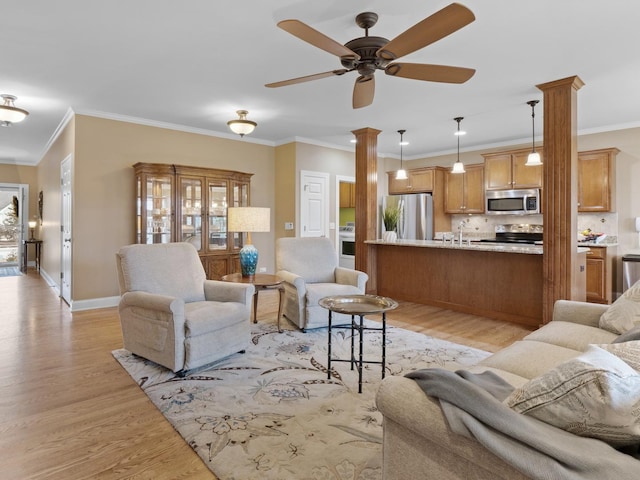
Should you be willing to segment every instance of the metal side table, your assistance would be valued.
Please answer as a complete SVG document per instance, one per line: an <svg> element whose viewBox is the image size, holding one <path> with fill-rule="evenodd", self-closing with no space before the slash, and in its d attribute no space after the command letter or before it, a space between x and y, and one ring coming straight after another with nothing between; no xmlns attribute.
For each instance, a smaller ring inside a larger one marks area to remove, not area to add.
<svg viewBox="0 0 640 480"><path fill-rule="evenodd" d="M397 307L398 303L390 298L373 295L340 295L325 297L319 301L319 305L329 310L328 325L328 379L331 379L331 362L350 362L352 371L356 367L358 371L358 393L362 393L362 372L364 364L381 364L382 378L385 378L386 346L386 312ZM331 342L333 328L351 328L351 359L332 358ZM363 360L363 335L365 331L377 331L382 333L382 344L381 361ZM364 315L382 313L382 327L368 327L364 325ZM351 315L351 324L336 326L332 326L332 312ZM355 335L357 331L359 341L358 354L356 358L355 345ZM354 317L359 316L359 321Z"/></svg>

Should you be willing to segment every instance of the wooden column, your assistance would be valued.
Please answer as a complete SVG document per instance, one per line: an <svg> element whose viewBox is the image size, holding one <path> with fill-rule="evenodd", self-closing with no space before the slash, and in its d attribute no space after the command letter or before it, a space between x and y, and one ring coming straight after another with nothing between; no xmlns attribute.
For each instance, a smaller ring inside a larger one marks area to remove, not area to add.
<svg viewBox="0 0 640 480"><path fill-rule="evenodd" d="M543 92L544 118L543 136L544 140L543 161L543 195L542 199L544 234L543 272L543 324L551 321L555 301L561 299L572 299L577 288L577 120L577 92L584 84L578 76L566 78L536 86Z"/></svg>
<svg viewBox="0 0 640 480"><path fill-rule="evenodd" d="M364 240L375 240L377 233L377 137L381 131L369 127L352 131L357 140L355 154L356 159L355 208L355 269L368 273L367 293L375 293L377 289L376 282L376 264L375 247L365 244Z"/></svg>

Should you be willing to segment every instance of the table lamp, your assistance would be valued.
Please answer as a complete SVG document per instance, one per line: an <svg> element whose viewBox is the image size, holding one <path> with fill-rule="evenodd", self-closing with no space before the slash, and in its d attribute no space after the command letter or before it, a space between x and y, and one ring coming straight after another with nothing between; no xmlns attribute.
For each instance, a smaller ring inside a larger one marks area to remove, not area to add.
<svg viewBox="0 0 640 480"><path fill-rule="evenodd" d="M36 225L36 221L32 221L34 220L28 222L30 231L30 239L28 239L32 241L35 240L34 236L34 232Z"/></svg>
<svg viewBox="0 0 640 480"><path fill-rule="evenodd" d="M239 253L241 269L243 277L249 277L255 275L258 259L258 251L251 242L251 232L270 232L270 209L259 207L228 207L228 232L247 232L247 239Z"/></svg>

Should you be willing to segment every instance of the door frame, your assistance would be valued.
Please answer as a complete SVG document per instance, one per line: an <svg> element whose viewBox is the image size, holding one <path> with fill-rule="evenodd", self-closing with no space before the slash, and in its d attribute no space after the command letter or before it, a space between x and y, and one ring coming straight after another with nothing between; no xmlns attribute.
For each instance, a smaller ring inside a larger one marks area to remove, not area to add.
<svg viewBox="0 0 640 480"><path fill-rule="evenodd" d="M6 189L17 190L19 200L18 209L18 217L20 220L19 238L17 240L17 266L21 266L24 253L23 249L24 247L22 241L28 237L29 227L28 223L29 221L29 184L7 183L0 183L0 188Z"/></svg>
<svg viewBox="0 0 640 480"><path fill-rule="evenodd" d="M304 237L305 227L308 223L307 214L309 210L305 205L305 191L306 179L309 177L318 178L322 179L324 186L321 200L323 205L321 207L323 218L322 217L323 227L321 236L324 236L330 238L329 232L330 210L330 206L329 202L330 198L329 194L330 186L330 174L326 172L319 172L315 171L301 170L300 173L300 186L299 190L300 194L300 198L299 202L300 206L300 219L298 231L298 236Z"/></svg>
<svg viewBox="0 0 640 480"><path fill-rule="evenodd" d="M73 232L72 228L73 208L73 155L71 154L60 162L60 249L60 296L68 305L72 306L73 266ZM68 208L68 214L66 219L68 223L69 253L67 274L68 272L68 279L63 278L66 266L65 261L66 257L64 252L65 248L65 208ZM69 174L69 197L65 199L64 190L64 172L67 165ZM65 290L63 281L67 281L69 287ZM70 203L65 206L65 202Z"/></svg>
<svg viewBox="0 0 640 480"><path fill-rule="evenodd" d="M356 181L355 177L351 176L336 175L335 180L335 191L334 195L335 199L335 216L334 214L335 222L335 240L336 250L339 255L340 243L339 231L340 223L340 182L353 183L354 185Z"/></svg>

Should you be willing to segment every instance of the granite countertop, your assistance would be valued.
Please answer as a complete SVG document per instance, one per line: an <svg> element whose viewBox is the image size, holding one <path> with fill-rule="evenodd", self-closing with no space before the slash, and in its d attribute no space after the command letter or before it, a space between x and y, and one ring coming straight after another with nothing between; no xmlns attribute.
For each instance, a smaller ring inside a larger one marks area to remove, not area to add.
<svg viewBox="0 0 640 480"><path fill-rule="evenodd" d="M494 252L528 254L543 255L543 245L517 244L498 243L473 241L469 243L465 240L462 245L446 243L440 240L405 240L399 239L394 242L386 242L381 239L376 240L368 240L364 242L367 244L402 246L434 248L446 249L469 250ZM578 253L583 253L588 251L587 246L578 245Z"/></svg>
<svg viewBox="0 0 640 480"><path fill-rule="evenodd" d="M462 245L446 243L440 240L405 240L399 239L394 242L387 242L380 239L378 240L369 240L364 243L370 244L419 247L462 250L469 250L510 253L531 254L536 254L541 255L543 252L542 246L534 245L521 245L500 243L482 242L471 242L470 244L465 240Z"/></svg>

